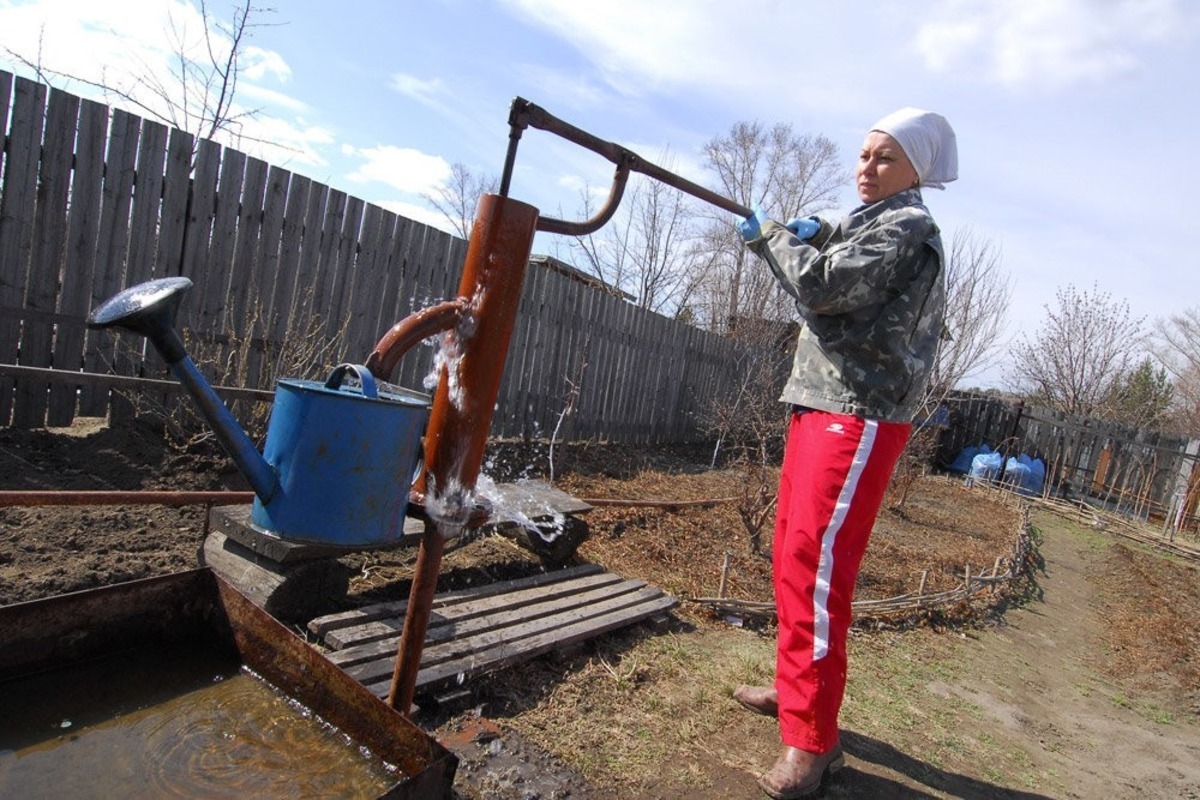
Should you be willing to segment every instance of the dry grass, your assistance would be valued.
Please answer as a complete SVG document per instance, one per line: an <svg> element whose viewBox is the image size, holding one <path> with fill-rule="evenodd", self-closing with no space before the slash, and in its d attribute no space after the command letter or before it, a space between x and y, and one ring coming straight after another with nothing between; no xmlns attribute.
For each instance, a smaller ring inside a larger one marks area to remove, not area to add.
<svg viewBox="0 0 1200 800"><path fill-rule="evenodd" d="M751 552L748 534L733 503L704 508L656 509L636 508L598 508L587 516L593 536L580 550L582 556L619 573L647 580L682 598L716 596L726 552L731 554L726 596L745 600L772 601L770 561ZM901 512L885 508L877 521L858 580L856 599L882 599L916 591L926 573L926 591L949 589L960 583L966 567L991 569L997 557L1008 554L1021 520L1016 510L999 506L984 493L970 490L951 478L929 477L920 479ZM693 500L737 496L740 476L733 470L695 474L641 473L626 481L573 477L561 485L580 497L596 496L600 492L629 499Z"/></svg>
<svg viewBox="0 0 1200 800"><path fill-rule="evenodd" d="M1111 656L1104 666L1106 675L1123 680L1140 695L1161 698L1161 705L1190 707L1200 713L1200 592L1197 588L1199 574L1195 565L1117 542L1107 548L1102 571L1091 579L1109 588L1104 605L1106 643ZM1128 597L1139 597L1138 603L1125 602Z"/></svg>

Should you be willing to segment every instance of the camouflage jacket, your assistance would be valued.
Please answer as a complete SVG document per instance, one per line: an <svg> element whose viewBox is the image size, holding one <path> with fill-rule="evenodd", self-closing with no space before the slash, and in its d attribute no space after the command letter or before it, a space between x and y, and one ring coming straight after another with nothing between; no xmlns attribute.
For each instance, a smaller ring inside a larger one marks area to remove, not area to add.
<svg viewBox="0 0 1200 800"><path fill-rule="evenodd" d="M910 422L918 408L932 368L943 323L945 296L943 268L944 256L939 231L916 188L857 209L835 226L821 220L821 231L804 243L774 220L763 223L759 237L747 245L767 263L785 290L795 298L803 324L797 343L793 368L780 400L821 410L897 422Z"/></svg>

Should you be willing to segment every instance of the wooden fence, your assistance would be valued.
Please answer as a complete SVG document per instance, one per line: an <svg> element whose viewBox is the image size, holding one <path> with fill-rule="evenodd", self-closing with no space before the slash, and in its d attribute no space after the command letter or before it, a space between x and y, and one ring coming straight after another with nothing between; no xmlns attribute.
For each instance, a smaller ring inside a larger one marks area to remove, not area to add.
<svg viewBox="0 0 1200 800"><path fill-rule="evenodd" d="M984 444L1009 456L1025 455L1041 458L1046 467L1046 482L1062 497L1087 498L1142 518L1177 515L1190 519L1193 526L1200 503L1200 478L1195 443L1185 438L1072 415L989 396L954 392L948 400L950 422L940 441L939 458L948 464L964 447Z"/></svg>
<svg viewBox="0 0 1200 800"><path fill-rule="evenodd" d="M99 374L164 376L162 364L139 339L85 329L88 310L127 286L158 277L184 275L196 284L183 303L178 323L196 361L213 382L269 389L279 375L314 378L336 361L363 361L386 330L408 314L456 294L466 242L227 147L0 71L0 131L6 134L0 156L0 426L67 426L76 415L104 416L121 402L102 380L83 380ZM554 431L574 390L573 414L562 418L559 437L643 443L692 440L701 437L699 421L713 400L733 391L736 343L634 306L542 261L530 266L492 428L495 436L544 438ZM405 357L392 381L418 389L433 366L433 347L420 347Z"/></svg>

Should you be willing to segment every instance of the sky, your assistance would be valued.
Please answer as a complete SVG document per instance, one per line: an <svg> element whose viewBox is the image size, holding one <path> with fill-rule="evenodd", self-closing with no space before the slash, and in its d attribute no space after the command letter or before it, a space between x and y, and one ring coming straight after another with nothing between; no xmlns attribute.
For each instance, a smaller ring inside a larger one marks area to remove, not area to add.
<svg viewBox="0 0 1200 800"><path fill-rule="evenodd" d="M279 0L273 11L257 13L244 51L237 101L259 113L246 123L239 149L406 216L451 230L424 197L445 185L456 162L478 175L499 175L505 159L510 103L519 95L584 130L705 184L701 147L739 122L791 123L797 133L825 136L836 144L845 167L845 190L832 217L857 205L850 176L864 133L876 119L901 106L918 106L946 115L958 134L960 180L923 194L947 241L960 231L994 247L1013 291L1008 336L1034 335L1061 287L1095 288L1126 300L1145 331L1155 320L1198 305L1197 251L1182 230L1200 172L1193 157L1200 128L1200 4L1187 0L627 0L342 0ZM0 0L0 67L31 77L29 64L112 84L138 72L164 74L179 41L202 42L198 6L179 0ZM596 155L544 132L527 130L520 142L510 196L534 205L546 216L576 218L582 188L608 189L613 165ZM1002 385L1002 364L974 376L976 385ZM86 84L57 77L51 85L93 97ZM208 0L210 16L230 17L233 3ZM555 244L540 233L534 252L552 252Z"/></svg>

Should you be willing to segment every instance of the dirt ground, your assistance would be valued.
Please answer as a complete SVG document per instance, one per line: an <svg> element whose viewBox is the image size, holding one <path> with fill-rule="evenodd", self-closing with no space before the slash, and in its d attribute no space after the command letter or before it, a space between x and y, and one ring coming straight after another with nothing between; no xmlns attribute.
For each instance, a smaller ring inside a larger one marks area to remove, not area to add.
<svg viewBox="0 0 1200 800"><path fill-rule="evenodd" d="M826 797L1200 798L1200 596L1194 567L1034 510L1038 557L1029 580L955 607L894 619L858 619L852 639L850 681L841 723L849 767L826 786ZM770 563L753 553L736 501L711 506L663 508L598 507L586 517L592 533L575 556L623 575L647 580L682 599L665 631L640 626L601 637L582 648L509 669L471 686L470 701L419 720L461 757L455 793L461 798L735 798L760 796L753 779L770 765L779 746L774 721L742 712L728 697L737 683L770 681L774 643L769 618L731 614L695 600L717 595L725 560L727 597L770 601ZM0 508L0 605L192 568L204 536L204 509L145 506ZM919 480L901 508L881 514L856 591L859 600L952 588L968 565L977 573L1009 554L1021 519L1018 509L948 477ZM245 489L245 482L211 443L183 449L164 446L162 433L145 423L108 427L84 422L70 432L0 430L0 489ZM754 489L737 470L709 470L706 448L492 447L484 472L499 481L543 476L554 461L557 486L581 498L700 500L738 497ZM540 560L504 537L486 535L453 546L443 562L442 587L506 579L546 569ZM347 557L356 574L338 608L407 596L414 552L392 551Z"/></svg>

